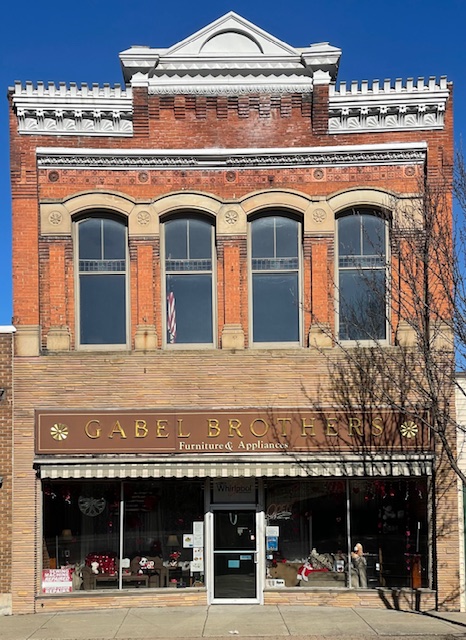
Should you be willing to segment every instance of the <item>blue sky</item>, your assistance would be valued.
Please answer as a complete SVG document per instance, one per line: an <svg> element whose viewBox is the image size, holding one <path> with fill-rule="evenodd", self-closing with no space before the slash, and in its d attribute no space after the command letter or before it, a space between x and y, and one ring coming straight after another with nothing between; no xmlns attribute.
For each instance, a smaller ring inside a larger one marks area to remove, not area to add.
<svg viewBox="0 0 466 640"><path fill-rule="evenodd" d="M10 324L12 315L11 268L11 223L7 88L17 81L122 83L122 77L118 56L119 52L135 44L157 47L167 47L181 40L227 12L232 10L292 46L303 47L315 42L327 41L343 50L338 80L374 79L440 76L445 75L454 82L455 130L457 146L466 132L466 0L393 0L389 3L371 0L322 0L318 2L299 0L199 0L195 2L184 0L171 3L145 0L83 0L76 2L25 0L8 4L8 13L4 12L0 29L0 84L3 90L0 108L0 325Z"/></svg>

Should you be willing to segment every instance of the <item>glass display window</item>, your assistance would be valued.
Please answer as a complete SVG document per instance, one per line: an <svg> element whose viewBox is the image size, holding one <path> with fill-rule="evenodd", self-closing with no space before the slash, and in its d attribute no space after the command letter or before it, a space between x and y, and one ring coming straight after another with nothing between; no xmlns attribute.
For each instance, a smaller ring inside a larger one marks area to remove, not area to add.
<svg viewBox="0 0 466 640"><path fill-rule="evenodd" d="M194 535L196 531L198 544L203 548L203 488L201 482L161 480L141 482L136 480L107 482L90 481L50 482L43 485L43 570L47 572L48 581L53 580L52 571L70 569L73 575L73 590L184 587L203 583L203 564L198 562L194 567ZM202 551L196 554L202 558Z"/></svg>
<svg viewBox="0 0 466 640"><path fill-rule="evenodd" d="M362 588L417 588L429 586L429 561L428 486L426 478L409 479L389 478L378 479L368 478L354 480L331 478L302 480L268 481L266 492L266 525L270 535L267 539L267 585L275 587L289 587L304 586Z"/></svg>

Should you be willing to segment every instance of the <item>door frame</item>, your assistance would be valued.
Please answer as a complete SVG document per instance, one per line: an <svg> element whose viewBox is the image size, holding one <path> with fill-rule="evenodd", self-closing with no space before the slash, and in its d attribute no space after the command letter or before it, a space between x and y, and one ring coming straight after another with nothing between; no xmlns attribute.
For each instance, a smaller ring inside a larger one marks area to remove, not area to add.
<svg viewBox="0 0 466 640"><path fill-rule="evenodd" d="M221 503L212 504L209 499L209 507L206 513L206 540L205 548L206 556L205 560L206 566L207 599L209 604L263 604L263 595L265 580L265 515L260 503ZM214 511L253 511L255 514L256 536L256 598L214 598Z"/></svg>

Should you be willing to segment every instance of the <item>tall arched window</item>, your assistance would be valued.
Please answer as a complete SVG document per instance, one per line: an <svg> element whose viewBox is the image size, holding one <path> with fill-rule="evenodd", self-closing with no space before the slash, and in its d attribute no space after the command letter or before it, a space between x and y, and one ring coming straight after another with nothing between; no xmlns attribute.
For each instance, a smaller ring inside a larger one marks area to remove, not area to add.
<svg viewBox="0 0 466 640"><path fill-rule="evenodd" d="M355 208L342 213L338 220L338 316L339 338L343 340L384 340L387 336L387 272L388 268L387 257L387 221L378 211L364 208Z"/></svg>
<svg viewBox="0 0 466 640"><path fill-rule="evenodd" d="M251 223L250 243L252 290L252 343L300 343L300 225L297 220L278 212L264 215L253 219Z"/></svg>
<svg viewBox="0 0 466 640"><path fill-rule="evenodd" d="M123 222L114 218L100 217L96 215L77 221L79 296L79 344L83 346L88 345L125 346L127 342L127 229Z"/></svg>
<svg viewBox="0 0 466 640"><path fill-rule="evenodd" d="M213 301L213 255L214 227L208 220L193 215L167 220L164 225L165 281L166 313L165 332L167 345L188 344L214 344L213 321L214 308Z"/></svg>

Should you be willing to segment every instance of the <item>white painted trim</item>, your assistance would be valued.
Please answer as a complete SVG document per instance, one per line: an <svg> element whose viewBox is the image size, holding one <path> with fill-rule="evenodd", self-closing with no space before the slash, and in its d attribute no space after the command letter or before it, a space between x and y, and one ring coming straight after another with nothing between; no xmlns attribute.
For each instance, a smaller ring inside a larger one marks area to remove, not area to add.
<svg viewBox="0 0 466 640"><path fill-rule="evenodd" d="M16 329L14 326L10 325L0 325L0 334L16 333Z"/></svg>
<svg viewBox="0 0 466 640"><path fill-rule="evenodd" d="M56 169L137 170L171 170L175 169L194 170L233 170L283 168L287 167L358 166L380 166L406 164L424 164L428 145L424 142L420 143L410 143L289 148L177 149L164 150L132 149L99 149L91 148L79 149L38 147L36 151L37 157L37 164L40 169Z"/></svg>
<svg viewBox="0 0 466 640"><path fill-rule="evenodd" d="M88 147L79 149L67 147L36 147L36 156L68 153L77 156L83 156L94 153L104 156L118 156L137 155L143 157L149 157L159 155L179 155L218 156L222 157L234 155L243 155L298 154L312 152L320 152L325 153L341 151L356 152L396 150L400 151L417 150L423 150L427 152L427 141L419 142L395 142L387 143L348 145L336 145L321 147L282 147L262 148L258 147L252 148L213 148L209 149L201 148L188 149L184 148L178 149L174 148L161 150L135 149L99 149Z"/></svg>
<svg viewBox="0 0 466 640"><path fill-rule="evenodd" d="M310 94L313 90L313 81L311 77L276 75L272 79L262 80L254 75L245 75L235 76L228 74L224 74L213 82L213 76L207 77L200 75L196 75L189 78L181 78L176 76L160 77L150 80L148 84L148 94L153 95L173 95L177 94L188 95L212 95L219 96L257 94L278 94L289 93ZM141 86L141 79L136 76L134 86Z"/></svg>

